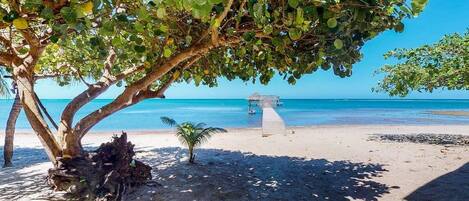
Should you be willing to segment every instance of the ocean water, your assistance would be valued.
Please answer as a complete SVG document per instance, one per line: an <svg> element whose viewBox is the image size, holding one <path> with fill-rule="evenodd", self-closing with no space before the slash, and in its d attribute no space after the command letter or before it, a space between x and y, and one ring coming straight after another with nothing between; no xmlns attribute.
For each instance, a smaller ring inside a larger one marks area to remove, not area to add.
<svg viewBox="0 0 469 201"><path fill-rule="evenodd" d="M419 125L426 124L469 124L469 117L437 115L433 115L428 111L439 110L469 110L469 100L380 100L312 99L301 100L297 99L282 100L283 105L276 109L283 118L288 126L322 125L347 124L415 124ZM211 126L232 128L241 127L261 127L261 115L260 111L254 115L248 115L247 110L248 105L245 99L154 99L148 100L119 112L107 118L94 127L94 131L146 130L161 129L168 129L160 121L160 116L167 116L173 118L179 122L187 121L204 122ZM54 99L42 100L52 116L58 121L60 113L70 100ZM0 129L4 129L11 105L13 100L0 100ZM104 105L112 100L95 100L80 110L75 120ZM28 130L30 126L22 112L17 123L17 128Z"/></svg>

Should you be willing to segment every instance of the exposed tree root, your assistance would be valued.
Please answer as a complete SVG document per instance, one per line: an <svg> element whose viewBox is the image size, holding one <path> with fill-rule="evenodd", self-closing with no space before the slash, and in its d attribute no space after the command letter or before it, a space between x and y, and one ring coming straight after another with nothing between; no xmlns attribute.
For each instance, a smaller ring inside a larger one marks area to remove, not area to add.
<svg viewBox="0 0 469 201"><path fill-rule="evenodd" d="M121 200L130 187L142 184L151 178L151 167L133 159L134 153L134 145L127 141L127 136L124 132L120 137L114 136L112 142L104 143L94 152L88 153L81 157L69 158L60 158L58 161L58 166L49 170L48 182L55 190L66 191L68 197L80 200Z"/></svg>

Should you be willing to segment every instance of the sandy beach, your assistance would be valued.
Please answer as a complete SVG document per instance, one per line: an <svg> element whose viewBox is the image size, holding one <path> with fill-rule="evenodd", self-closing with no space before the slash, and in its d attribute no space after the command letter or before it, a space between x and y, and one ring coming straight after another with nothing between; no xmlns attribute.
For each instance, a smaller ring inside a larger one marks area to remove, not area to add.
<svg viewBox="0 0 469 201"><path fill-rule="evenodd" d="M153 181L135 190L128 196L128 200L390 200L469 200L469 146L449 146L409 143L370 141L370 136L376 134L416 134L420 133L469 135L469 126L419 126L345 125L334 126L290 127L287 135L275 135L268 137L261 137L261 129L230 129L228 133L218 134L196 151L196 164L192 165L187 164L187 153L170 131L136 131L128 132L130 140L136 145L138 158L153 167ZM51 167L36 136L26 132L19 132L15 137L14 167L0 169L0 200L61 200L61 194L52 192L45 183L47 169ZM111 139L112 133L91 133L82 140L85 147L92 149Z"/></svg>

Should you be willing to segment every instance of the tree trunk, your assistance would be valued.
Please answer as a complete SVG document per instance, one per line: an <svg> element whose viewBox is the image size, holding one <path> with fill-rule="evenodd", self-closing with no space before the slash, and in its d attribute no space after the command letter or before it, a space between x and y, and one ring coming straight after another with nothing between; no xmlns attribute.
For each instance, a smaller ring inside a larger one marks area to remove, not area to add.
<svg viewBox="0 0 469 201"><path fill-rule="evenodd" d="M50 160L56 165L57 157L62 156L62 151L53 134L49 128L46 122L42 116L38 107L36 98L34 94L34 89L33 84L34 82L33 73L28 71L24 63L23 64L15 67L13 72L18 89L18 93L27 118L30 123L32 128L38 136Z"/></svg>
<svg viewBox="0 0 469 201"><path fill-rule="evenodd" d="M194 158L195 160L193 152L193 147L189 147L189 163L194 163Z"/></svg>
<svg viewBox="0 0 469 201"><path fill-rule="evenodd" d="M80 142L81 140L81 138L72 132L67 133L63 134L63 142L62 146L63 154L64 157L71 157L71 158L80 156L83 152L82 147Z"/></svg>
<svg viewBox="0 0 469 201"><path fill-rule="evenodd" d="M13 148L14 142L14 138L15 128L16 122L22 108L22 106L20 98L18 93L17 92L9 115L7 122L5 133L4 154L4 166L2 167L11 167L12 165Z"/></svg>

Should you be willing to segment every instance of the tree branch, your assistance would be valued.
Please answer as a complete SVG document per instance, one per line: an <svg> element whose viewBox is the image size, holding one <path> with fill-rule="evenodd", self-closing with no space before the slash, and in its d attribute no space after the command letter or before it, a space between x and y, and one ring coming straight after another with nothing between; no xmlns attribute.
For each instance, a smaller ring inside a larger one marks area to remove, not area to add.
<svg viewBox="0 0 469 201"><path fill-rule="evenodd" d="M232 5L233 1L234 0L229 0L228 4L225 6L224 10L220 15L216 17L216 22L214 23L219 24L216 26L212 25L206 30L202 33L200 38L199 39L196 44L200 43L201 42L211 33L211 39L213 44L217 44L218 38L218 27L227 15Z"/></svg>
<svg viewBox="0 0 469 201"><path fill-rule="evenodd" d="M13 60L14 55L8 53L0 52L0 65L3 66L11 66L11 64Z"/></svg>
<svg viewBox="0 0 469 201"><path fill-rule="evenodd" d="M164 97L163 93L177 78L173 77L158 90L155 92L148 91L148 86L160 78L180 63L189 59L184 68L186 68L194 63L213 48L218 47L208 42L207 44L194 46L169 59L166 63L147 74L146 76L129 86L115 99L110 103L93 112L86 116L77 123L74 128L75 132L79 135L82 136L88 132L93 126L108 116L120 110L128 107L148 98L160 97ZM230 44L233 42L239 42L238 38L231 40L222 40L223 44Z"/></svg>
<svg viewBox="0 0 469 201"><path fill-rule="evenodd" d="M12 48L12 44L11 41L4 37L5 36L0 35L0 41L3 45L4 46L9 49Z"/></svg>
<svg viewBox="0 0 469 201"><path fill-rule="evenodd" d="M37 100L34 100L38 103L38 107L39 106L41 111L45 114L48 119L54 127L56 129L58 129L58 127L56 123L51 116L45 107L42 103L40 99L37 94L37 93L34 92L34 98Z"/></svg>
<svg viewBox="0 0 469 201"><path fill-rule="evenodd" d="M211 37L212 43L217 45L218 44L219 34L218 29L221 23L227 15L229 11L230 10L233 3L233 0L229 0L223 11L215 20L215 25L212 25L211 32Z"/></svg>
<svg viewBox="0 0 469 201"><path fill-rule="evenodd" d="M113 48L111 47L110 46L109 54L104 64L104 70L103 77L105 77L110 78L112 73L112 67L115 62L116 56L116 54Z"/></svg>
<svg viewBox="0 0 469 201"><path fill-rule="evenodd" d="M88 88L73 99L70 102L66 107L62 113L58 131L59 135L63 134L70 131L72 129L73 119L77 111L85 105L109 89L109 87L121 80L132 74L145 69L145 65L141 65L131 68L127 69L121 73L113 77L102 77L99 81L94 84L90 84Z"/></svg>

